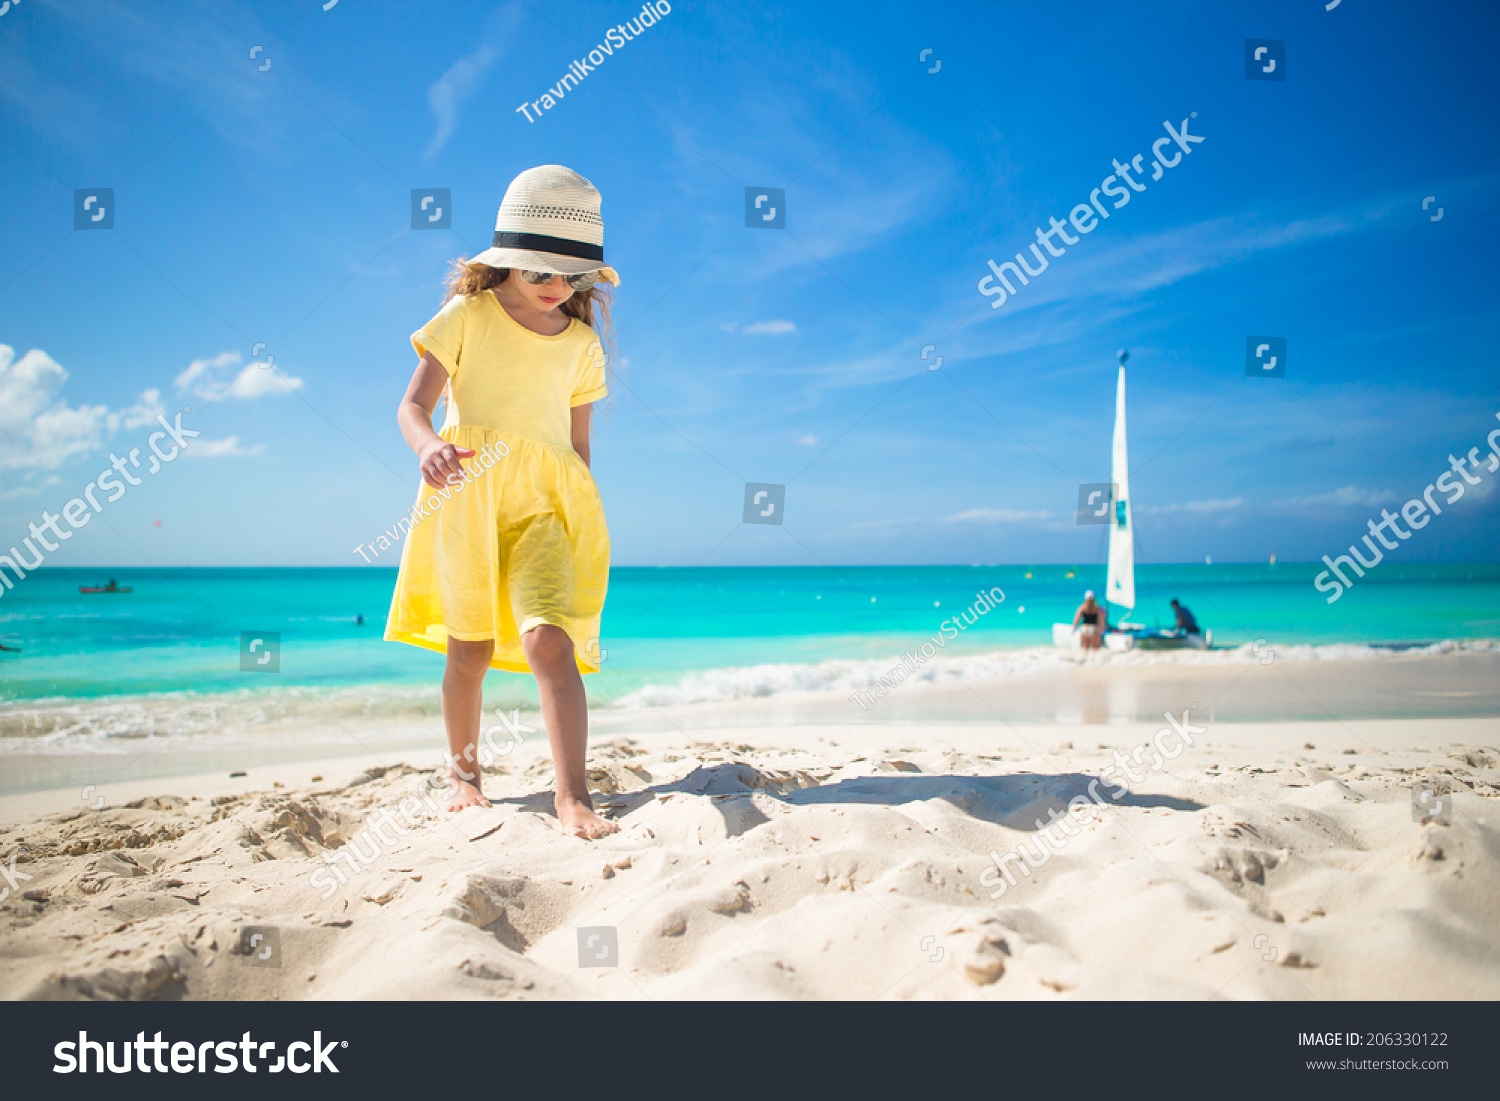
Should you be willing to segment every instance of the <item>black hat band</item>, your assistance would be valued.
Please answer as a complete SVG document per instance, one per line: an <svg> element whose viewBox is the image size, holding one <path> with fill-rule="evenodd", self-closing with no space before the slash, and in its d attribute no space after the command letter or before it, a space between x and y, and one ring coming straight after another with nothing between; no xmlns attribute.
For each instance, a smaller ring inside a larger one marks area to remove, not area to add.
<svg viewBox="0 0 1500 1101"><path fill-rule="evenodd" d="M496 231L493 238L492 247L521 249L530 251L547 252L586 260L604 262L603 247L558 237L539 234Z"/></svg>

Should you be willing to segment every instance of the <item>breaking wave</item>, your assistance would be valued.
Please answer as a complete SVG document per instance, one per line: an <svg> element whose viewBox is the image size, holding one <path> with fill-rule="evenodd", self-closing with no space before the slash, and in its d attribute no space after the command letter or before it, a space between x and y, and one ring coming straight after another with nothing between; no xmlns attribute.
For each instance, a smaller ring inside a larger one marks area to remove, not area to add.
<svg viewBox="0 0 1500 1101"><path fill-rule="evenodd" d="M688 674L670 684L648 684L614 701L616 707L632 708L764 697L795 693L848 694L894 684L940 687L966 681L999 681L1063 673L1084 663L1117 666L1266 664L1268 655L1272 661L1378 661L1407 657L1469 652L1500 652L1500 639L1478 639L1409 645L1315 644L1244 646L1220 650L1140 651L1101 654L1086 659L1075 653L1049 646L963 655L942 654L926 660L913 651L910 658L831 660L814 663L786 663L712 669Z"/></svg>

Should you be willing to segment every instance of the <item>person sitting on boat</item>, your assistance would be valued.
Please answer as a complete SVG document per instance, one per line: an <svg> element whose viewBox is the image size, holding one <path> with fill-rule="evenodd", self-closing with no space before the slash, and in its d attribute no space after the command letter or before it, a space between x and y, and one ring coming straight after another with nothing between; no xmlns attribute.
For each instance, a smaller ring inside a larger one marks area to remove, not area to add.
<svg viewBox="0 0 1500 1101"><path fill-rule="evenodd" d="M1099 649L1104 631L1108 631L1107 609L1097 603L1094 591L1086 591L1084 600L1075 613L1073 624L1074 628L1079 631L1082 647L1086 650Z"/></svg>
<svg viewBox="0 0 1500 1101"><path fill-rule="evenodd" d="M1186 634L1200 634L1201 630L1190 610L1176 599L1171 599L1170 604L1174 611L1176 628Z"/></svg>

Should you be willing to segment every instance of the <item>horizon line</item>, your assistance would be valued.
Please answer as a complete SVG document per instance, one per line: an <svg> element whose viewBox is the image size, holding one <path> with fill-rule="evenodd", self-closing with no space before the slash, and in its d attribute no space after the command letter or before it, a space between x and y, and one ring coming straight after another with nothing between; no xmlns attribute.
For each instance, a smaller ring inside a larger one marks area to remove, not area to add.
<svg viewBox="0 0 1500 1101"><path fill-rule="evenodd" d="M1016 561L991 563L964 563L942 562L917 563L751 564L646 564L612 563L610 569L877 569L965 568L976 569L1065 567L1073 569L1107 569L1107 562ZM28 575L66 571L113 572L196 569L246 570L250 569L277 570L321 569L334 570L397 570L400 564L385 566L364 563L349 565L314 564L292 565L266 565L244 564L220 565L115 565L43 566L27 571ZM1279 560L1274 563L1258 560L1226 560L1209 563L1198 561L1134 563L1137 570L1169 567L1260 566L1275 568L1283 566L1314 566L1327 565L1321 560ZM1399 564L1409 568L1436 566L1500 566L1498 558L1493 560L1420 561Z"/></svg>

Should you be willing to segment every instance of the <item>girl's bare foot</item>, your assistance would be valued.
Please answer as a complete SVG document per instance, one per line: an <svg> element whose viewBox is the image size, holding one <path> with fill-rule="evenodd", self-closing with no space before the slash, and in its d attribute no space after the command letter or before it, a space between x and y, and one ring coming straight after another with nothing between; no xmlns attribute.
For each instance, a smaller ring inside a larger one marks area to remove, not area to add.
<svg viewBox="0 0 1500 1101"><path fill-rule="evenodd" d="M594 840L619 831L619 826L603 819L598 816L587 801L557 799L554 804L563 832L588 840Z"/></svg>
<svg viewBox="0 0 1500 1101"><path fill-rule="evenodd" d="M454 778L454 790L447 809L451 812L460 811L469 807L487 807L492 806L482 792L474 783Z"/></svg>

